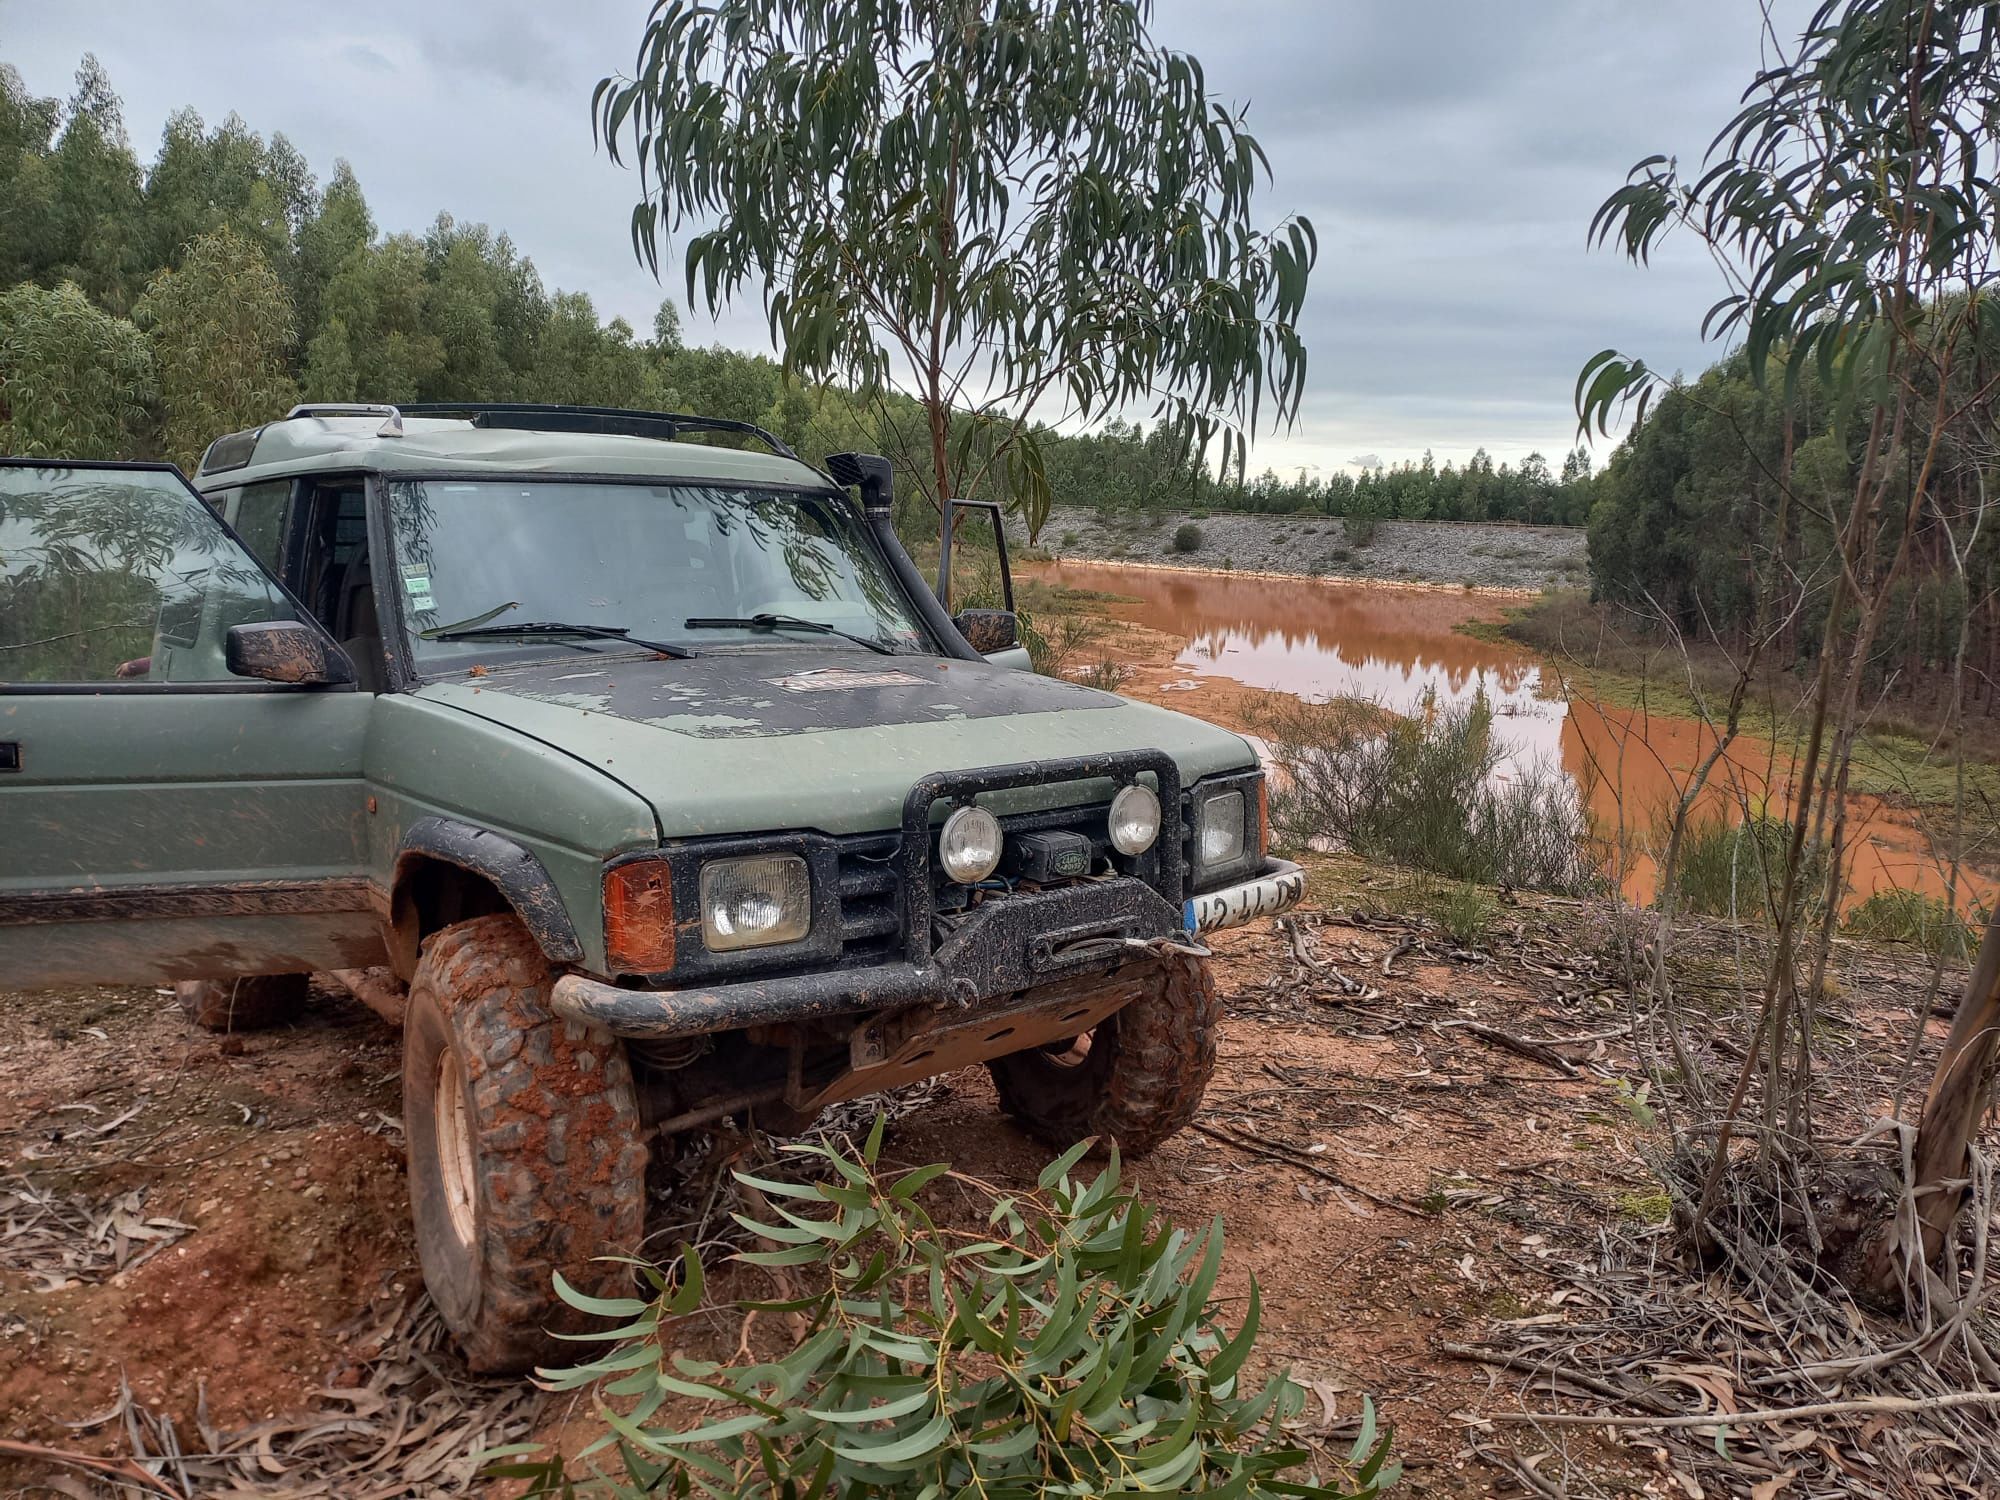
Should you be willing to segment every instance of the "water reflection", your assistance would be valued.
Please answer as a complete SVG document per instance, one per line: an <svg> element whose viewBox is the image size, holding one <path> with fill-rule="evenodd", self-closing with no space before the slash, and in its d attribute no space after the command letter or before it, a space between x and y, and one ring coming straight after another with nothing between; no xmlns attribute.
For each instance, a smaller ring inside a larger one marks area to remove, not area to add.
<svg viewBox="0 0 2000 1500"><path fill-rule="evenodd" d="M1465 591L1067 563L1037 570L1050 584L1116 594L1137 602L1112 609L1118 616L1181 639L1177 669L1314 700L1353 695L1409 714L1432 692L1441 703L1463 703L1483 689L1495 712L1493 733L1507 753L1500 774L1537 761L1562 766L1588 798L1602 829L1628 828L1640 847L1676 800L1714 738L1697 721L1562 698L1553 673L1527 648L1467 634L1462 626L1502 621L1502 601ZM1851 901L1892 885L1944 893L1944 872L1913 812L1856 796L1850 804ZM1714 772L1698 806L1700 815L1735 816L1745 802L1783 817L1790 809L1790 758L1767 741L1742 737ZM1653 863L1638 846L1625 886L1634 899L1651 898ZM1959 881L1961 895L1990 902L1995 883L1967 873ZM1198 693L1173 705L1199 711Z"/></svg>

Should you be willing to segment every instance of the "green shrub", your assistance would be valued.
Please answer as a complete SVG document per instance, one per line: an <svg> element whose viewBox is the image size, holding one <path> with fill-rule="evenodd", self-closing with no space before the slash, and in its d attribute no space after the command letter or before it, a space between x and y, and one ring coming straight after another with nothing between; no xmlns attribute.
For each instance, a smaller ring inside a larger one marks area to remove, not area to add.
<svg viewBox="0 0 2000 1500"><path fill-rule="evenodd" d="M596 1336L614 1343L605 1357L542 1377L555 1392L595 1388L604 1435L574 1460L499 1463L489 1476L529 1480L528 1496L702 1495L733 1500L852 1500L1207 1492L1243 1497L1376 1495L1396 1477L1387 1460L1390 1439L1365 1405L1362 1432L1334 1486L1302 1473L1310 1456L1283 1435L1304 1404L1303 1391L1282 1372L1253 1387L1243 1373L1259 1331L1262 1305L1253 1279L1238 1329L1221 1326L1212 1298L1225 1251L1221 1220L1191 1235L1121 1187L1117 1157L1089 1181L1071 1177L1088 1141L1048 1165L1031 1191L1008 1192L953 1174L953 1201L978 1200L985 1228L979 1236L938 1225L923 1205L925 1188L950 1170L942 1163L895 1174L880 1167L881 1119L857 1153L806 1142L784 1148L825 1168L828 1180L804 1185L736 1175L770 1202L777 1223L738 1218L765 1245L736 1259L783 1273L786 1299L737 1305L794 1315L804 1328L783 1357L718 1364L676 1354L680 1324L704 1311L702 1270L692 1249L683 1249L679 1283L648 1267L651 1298L584 1298L557 1277L558 1291L577 1308L622 1324ZM695 1425L676 1427L662 1414L673 1397L705 1407ZM609 1473L592 1460L609 1450L618 1458Z"/></svg>
<svg viewBox="0 0 2000 1500"><path fill-rule="evenodd" d="M1084 685L1108 692L1116 692L1130 676L1130 670L1126 665L1108 657L1104 657L1079 672L1076 679Z"/></svg>
<svg viewBox="0 0 2000 1500"><path fill-rule="evenodd" d="M1931 955L1957 962L1967 961L1979 942L1977 930L1941 898L1910 890L1891 889L1875 892L1847 914L1842 927L1851 935L1872 940L1913 943Z"/></svg>
<svg viewBox="0 0 2000 1500"><path fill-rule="evenodd" d="M1073 547L1080 541L1080 535L1075 531L1066 531L1061 534L1060 543L1063 547Z"/></svg>
<svg viewBox="0 0 2000 1500"><path fill-rule="evenodd" d="M1203 533L1199 526L1190 521L1182 523L1174 532L1172 542L1172 550L1177 553L1191 553L1199 550L1203 542Z"/></svg>
<svg viewBox="0 0 2000 1500"><path fill-rule="evenodd" d="M1682 909L1710 915L1774 922L1783 885L1783 868L1791 836L1790 824L1761 813L1739 823L1716 815L1691 822L1683 836L1672 884ZM1811 918L1824 909L1829 858L1823 845L1807 844L1795 891L1801 915ZM1663 832L1655 836L1656 846L1664 852L1667 840Z"/></svg>
<svg viewBox="0 0 2000 1500"><path fill-rule="evenodd" d="M1461 947L1474 947L1484 940L1497 912L1497 903L1475 884L1459 883L1448 888L1432 902L1433 912L1445 934Z"/></svg>
<svg viewBox="0 0 2000 1500"><path fill-rule="evenodd" d="M1327 554L1329 560L1334 563L1339 564L1348 562L1351 556L1351 550L1346 547L1336 547Z"/></svg>
<svg viewBox="0 0 2000 1500"><path fill-rule="evenodd" d="M1273 831L1294 848L1335 840L1356 853L1465 881L1573 893L1595 891L1603 882L1590 848L1588 815L1574 785L1559 767L1538 763L1518 767L1504 782L1496 776L1502 756L1491 735L1491 706L1481 693L1465 704L1441 706L1428 697L1416 716L1404 717L1362 700L1342 699L1315 704L1286 699L1259 712L1253 726L1266 742L1280 773L1272 782L1270 812Z"/></svg>

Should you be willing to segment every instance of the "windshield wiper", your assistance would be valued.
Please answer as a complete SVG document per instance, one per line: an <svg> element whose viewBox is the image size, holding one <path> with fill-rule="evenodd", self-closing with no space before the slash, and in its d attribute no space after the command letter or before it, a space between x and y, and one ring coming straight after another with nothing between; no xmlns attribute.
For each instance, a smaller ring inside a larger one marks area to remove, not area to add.
<svg viewBox="0 0 2000 1500"><path fill-rule="evenodd" d="M613 640L648 649L673 659L688 659L697 654L687 648L631 636L629 627L532 621L511 624L445 628L423 632L424 638L439 640L483 639L516 636L569 636Z"/></svg>
<svg viewBox="0 0 2000 1500"><path fill-rule="evenodd" d="M881 640L864 636L821 622L788 615L761 613L743 618L717 617L693 617L684 621L685 629L735 628L766 632L784 629L836 636L883 655L899 655L894 647Z"/></svg>

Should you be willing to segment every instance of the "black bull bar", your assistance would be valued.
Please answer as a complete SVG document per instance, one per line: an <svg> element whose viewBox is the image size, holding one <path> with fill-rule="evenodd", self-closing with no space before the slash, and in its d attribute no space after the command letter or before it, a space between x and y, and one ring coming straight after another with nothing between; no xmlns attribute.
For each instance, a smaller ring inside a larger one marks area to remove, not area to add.
<svg viewBox="0 0 2000 1500"><path fill-rule="evenodd" d="M557 1012L629 1038L667 1039L928 1004L966 1007L1118 966L1144 948L1181 932L1183 874L1181 788L1178 765L1162 751L1141 750L926 775L913 785L904 802L898 868L906 958L901 962L732 981L671 990L623 989L573 973L558 980L550 1002ZM1106 780L1121 788L1151 776L1161 805L1161 829L1151 849L1126 860L1119 876L1034 893L1010 893L955 914L943 939L934 942L933 823L938 804L966 805L985 792Z"/></svg>

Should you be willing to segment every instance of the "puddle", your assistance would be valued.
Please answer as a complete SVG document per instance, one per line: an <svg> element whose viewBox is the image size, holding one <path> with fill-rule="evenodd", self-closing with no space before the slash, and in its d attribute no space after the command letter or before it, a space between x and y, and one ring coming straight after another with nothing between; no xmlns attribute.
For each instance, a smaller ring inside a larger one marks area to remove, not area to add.
<svg viewBox="0 0 2000 1500"><path fill-rule="evenodd" d="M1493 733L1506 753L1500 775L1528 763L1558 764L1587 795L1602 827L1626 826L1646 831L1674 800L1713 740L1706 727L1692 719L1559 698L1554 674L1527 648L1470 637L1455 628L1468 621L1500 622L1506 601L1467 591L1063 562L1031 569L1051 585L1117 594L1137 602L1109 607L1111 613L1179 640L1173 672L1197 687L1160 700L1182 711L1201 713L1200 680L1214 678L1312 700L1351 695L1400 712L1416 712L1429 692L1442 704L1463 704L1483 689L1494 711ZM1873 798L1850 797L1851 903L1885 887L1915 888L1942 895L1946 877L1913 813ZM1768 741L1739 737L1702 798L1702 810L1720 815L1738 802L1730 784L1782 815L1789 807L1789 761ZM1640 855L1625 885L1633 899L1651 899L1652 861ZM1967 870L1960 878L1961 899L1992 900L1996 884Z"/></svg>

